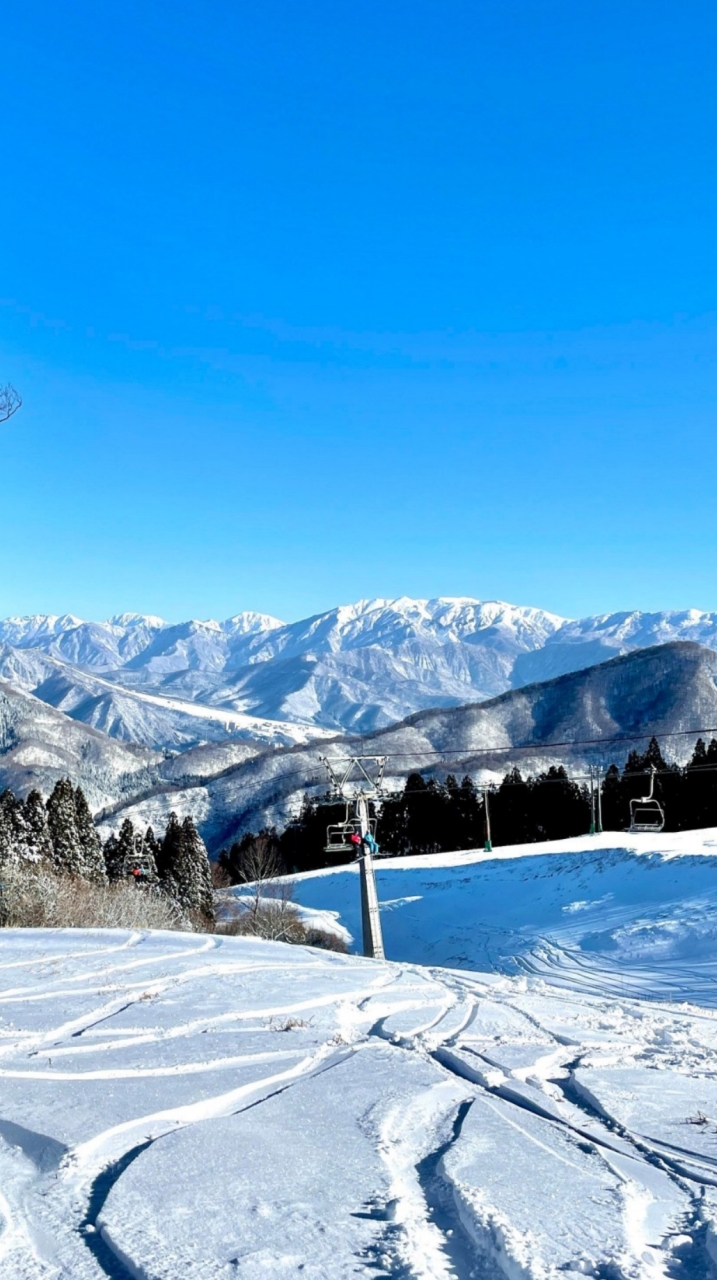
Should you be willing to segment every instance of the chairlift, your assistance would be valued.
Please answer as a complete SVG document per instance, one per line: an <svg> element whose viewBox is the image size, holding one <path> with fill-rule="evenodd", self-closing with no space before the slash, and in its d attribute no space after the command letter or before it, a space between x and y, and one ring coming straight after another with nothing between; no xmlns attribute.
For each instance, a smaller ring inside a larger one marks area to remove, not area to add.
<svg viewBox="0 0 717 1280"><path fill-rule="evenodd" d="M325 853L356 855L357 847L351 840L352 835L361 836L361 823L356 813L350 813L350 809L355 809L354 805L347 801L345 807L345 816L343 822L332 824L327 827L327 833L325 849ZM368 824L370 834L375 840L377 822L376 817L371 817Z"/></svg>
<svg viewBox="0 0 717 1280"><path fill-rule="evenodd" d="M656 770L653 765L651 769L650 789L648 795L630 800L630 823L629 832L659 833L664 829L665 821L665 812L658 800L654 796L654 785Z"/></svg>
<svg viewBox="0 0 717 1280"><path fill-rule="evenodd" d="M154 878L154 869L152 865L152 860L144 857L135 857L127 857L124 862L124 874L127 878L131 878L137 883L147 883Z"/></svg>
<svg viewBox="0 0 717 1280"><path fill-rule="evenodd" d="M153 882L156 878L156 870L153 857L144 852L144 839L140 836L135 838L135 847L134 852L125 856L123 864L123 873L125 877L131 879L137 884L145 884Z"/></svg>

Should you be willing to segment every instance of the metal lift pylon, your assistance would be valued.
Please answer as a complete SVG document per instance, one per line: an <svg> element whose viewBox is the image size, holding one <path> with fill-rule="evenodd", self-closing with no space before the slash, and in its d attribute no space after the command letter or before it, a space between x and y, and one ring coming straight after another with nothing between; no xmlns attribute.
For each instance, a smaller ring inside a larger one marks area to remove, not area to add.
<svg viewBox="0 0 717 1280"><path fill-rule="evenodd" d="M385 769L386 757L322 757L337 797L346 803L345 822L330 826L327 833L326 852L352 852L359 862L363 955L371 958L384 959L384 949L373 859L370 844L374 844L375 820L370 817L369 798L378 794ZM372 779L369 769L370 764L376 767L376 777ZM360 836L360 843L351 843L350 836ZM358 785L352 796L348 794L348 787Z"/></svg>

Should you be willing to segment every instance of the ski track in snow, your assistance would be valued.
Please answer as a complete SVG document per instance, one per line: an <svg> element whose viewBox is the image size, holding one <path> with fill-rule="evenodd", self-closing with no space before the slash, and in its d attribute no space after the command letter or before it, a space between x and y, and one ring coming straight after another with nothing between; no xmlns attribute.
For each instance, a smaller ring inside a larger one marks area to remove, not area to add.
<svg viewBox="0 0 717 1280"><path fill-rule="evenodd" d="M359 1275L405 1280L560 1280L566 1273L606 1280L715 1280L717 1267L717 1013L709 1006L641 999L640 977L554 948L543 970L535 954L519 976L376 962L244 939L65 931L3 931L0 942L0 1078L0 1274L3 1280L215 1280L299 1277L308 1280L342 1280Z"/></svg>

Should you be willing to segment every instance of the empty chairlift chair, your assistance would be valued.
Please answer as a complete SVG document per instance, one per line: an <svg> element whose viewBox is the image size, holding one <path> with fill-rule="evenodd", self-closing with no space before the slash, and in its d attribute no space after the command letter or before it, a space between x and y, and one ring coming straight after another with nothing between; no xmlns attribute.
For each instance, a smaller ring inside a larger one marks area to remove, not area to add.
<svg viewBox="0 0 717 1280"><path fill-rule="evenodd" d="M655 767L651 768L650 788L648 796L630 800L630 822L629 833L641 832L658 833L664 829L665 821L664 809L654 795Z"/></svg>

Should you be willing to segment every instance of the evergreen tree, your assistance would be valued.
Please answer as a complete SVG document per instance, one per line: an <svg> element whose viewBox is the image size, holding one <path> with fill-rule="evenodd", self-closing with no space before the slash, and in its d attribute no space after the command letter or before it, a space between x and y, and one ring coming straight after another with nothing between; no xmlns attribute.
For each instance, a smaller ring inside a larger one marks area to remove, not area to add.
<svg viewBox="0 0 717 1280"><path fill-rule="evenodd" d="M553 840L584 834L589 830L590 804L587 792L569 779L563 766L552 766L532 782L530 787L534 822L538 839Z"/></svg>
<svg viewBox="0 0 717 1280"><path fill-rule="evenodd" d="M163 886L185 911L198 911L209 918L214 919L213 893L211 879L211 870L206 849L192 818L188 817L180 824L175 814L171 812L160 852L160 873Z"/></svg>
<svg viewBox="0 0 717 1280"><path fill-rule="evenodd" d="M52 842L45 803L38 789L33 789L28 795L24 805L24 814L29 836L31 855L33 861L52 860L53 852Z"/></svg>
<svg viewBox="0 0 717 1280"><path fill-rule="evenodd" d="M453 847L457 849L470 849L479 847L484 843L483 826L483 808L481 798L471 778L465 775L454 796L454 805L457 811L458 841Z"/></svg>
<svg viewBox="0 0 717 1280"><path fill-rule="evenodd" d="M25 816L23 803L7 788L0 796L0 809L5 820L7 853L8 860L17 865L33 861L31 834Z"/></svg>
<svg viewBox="0 0 717 1280"><path fill-rule="evenodd" d="M181 854L182 834L181 827L176 814L173 810L169 815L163 839L160 846L157 860L157 869L160 881L171 892L169 883L173 867L179 861Z"/></svg>
<svg viewBox="0 0 717 1280"><path fill-rule="evenodd" d="M0 876L16 863L14 835L10 818L6 808L0 805Z"/></svg>
<svg viewBox="0 0 717 1280"><path fill-rule="evenodd" d="M685 771L684 780L684 828L713 826L717 824L717 757L717 743L713 738L708 749L701 737L697 742L691 759Z"/></svg>
<svg viewBox="0 0 717 1280"><path fill-rule="evenodd" d="M84 869L84 855L77 824L74 789L70 780L65 778L57 781L47 803L48 824L53 846L53 860L59 870L73 875L82 876Z"/></svg>
<svg viewBox="0 0 717 1280"><path fill-rule="evenodd" d="M112 883L119 879L121 874L118 870L118 840L114 833L110 833L105 842L103 848L103 854L107 878Z"/></svg>
<svg viewBox="0 0 717 1280"><path fill-rule="evenodd" d="M124 878L128 875L131 869L130 865L135 855L136 848L135 841L135 830L131 819L126 818L121 825L118 837L111 837L112 845L108 839L104 852L107 876L111 881L115 882Z"/></svg>
<svg viewBox="0 0 717 1280"><path fill-rule="evenodd" d="M149 887L157 884L158 880L157 859L160 847L150 824L147 829L141 848L141 858L143 873L142 884Z"/></svg>
<svg viewBox="0 0 717 1280"><path fill-rule="evenodd" d="M76 826L79 841L82 853L82 877L93 883L102 883L106 881L106 873L101 841L95 827L85 795L79 785L74 794Z"/></svg>
<svg viewBox="0 0 717 1280"><path fill-rule="evenodd" d="M160 844L155 835L153 828L149 825L146 832L144 840L144 848L145 856L152 859L154 864L155 878L158 872L158 862L160 851Z"/></svg>
<svg viewBox="0 0 717 1280"><path fill-rule="evenodd" d="M491 796L490 807L492 842L499 845L533 842L538 838L530 787L515 766L504 778L498 790Z"/></svg>
<svg viewBox="0 0 717 1280"><path fill-rule="evenodd" d="M613 763L609 767L602 783L602 812L604 829L613 831L624 830L629 826L629 804L618 766Z"/></svg>

